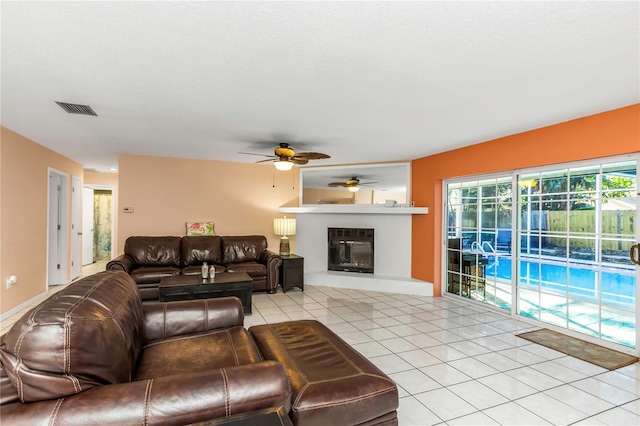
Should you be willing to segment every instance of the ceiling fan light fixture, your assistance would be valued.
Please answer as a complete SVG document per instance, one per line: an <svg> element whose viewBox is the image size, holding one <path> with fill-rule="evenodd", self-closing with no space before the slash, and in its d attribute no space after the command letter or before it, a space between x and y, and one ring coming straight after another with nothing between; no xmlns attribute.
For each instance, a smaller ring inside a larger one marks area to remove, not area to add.
<svg viewBox="0 0 640 426"><path fill-rule="evenodd" d="M285 160L279 160L274 162L274 164L277 170L282 171L288 171L292 169L293 165L293 163L289 161Z"/></svg>
<svg viewBox="0 0 640 426"><path fill-rule="evenodd" d="M351 192L355 192L354 193L359 191L360 187L356 186L350 186L349 188L348 186L348 190Z"/></svg>

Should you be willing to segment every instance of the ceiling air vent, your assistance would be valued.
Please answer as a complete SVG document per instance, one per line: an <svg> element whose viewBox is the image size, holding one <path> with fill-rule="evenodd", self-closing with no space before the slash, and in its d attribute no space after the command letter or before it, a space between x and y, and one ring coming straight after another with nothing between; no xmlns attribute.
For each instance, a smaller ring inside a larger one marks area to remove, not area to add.
<svg viewBox="0 0 640 426"><path fill-rule="evenodd" d="M59 102L56 101L57 104L68 113L86 115L97 116L97 115L90 106L86 105L73 104L69 103Z"/></svg>

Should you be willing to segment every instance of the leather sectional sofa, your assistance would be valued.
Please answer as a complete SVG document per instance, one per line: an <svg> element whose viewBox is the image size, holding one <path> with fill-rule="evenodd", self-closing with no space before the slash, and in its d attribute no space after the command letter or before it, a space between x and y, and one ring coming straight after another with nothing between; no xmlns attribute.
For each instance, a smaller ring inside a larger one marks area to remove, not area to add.
<svg viewBox="0 0 640 426"><path fill-rule="evenodd" d="M137 283L143 300L158 300L159 294L158 286L161 278L178 275L196 275L201 273L201 267L204 262L215 267L216 271L246 272L253 280L253 290L275 293L279 278L279 268L282 261L281 256L267 249L267 241L264 236L254 235L250 236L130 236L125 242L124 253L107 263L106 270L120 270L128 273Z"/></svg>
<svg viewBox="0 0 640 426"><path fill-rule="evenodd" d="M398 389L393 381L321 323L311 320L285 322L244 328L242 304L236 297L142 304L137 284L124 272L105 271L76 281L30 310L0 338L0 410L2 423L9 425L99 425L272 424L304 426L347 425L397 425Z"/></svg>
<svg viewBox="0 0 640 426"><path fill-rule="evenodd" d="M134 281L124 272L101 272L71 284L25 314L0 340L1 424L14 425L110 425L151 424L182 425L243 414L272 407L290 407L290 381L281 363L264 360L243 324L242 306L237 298L226 298L143 304Z"/></svg>

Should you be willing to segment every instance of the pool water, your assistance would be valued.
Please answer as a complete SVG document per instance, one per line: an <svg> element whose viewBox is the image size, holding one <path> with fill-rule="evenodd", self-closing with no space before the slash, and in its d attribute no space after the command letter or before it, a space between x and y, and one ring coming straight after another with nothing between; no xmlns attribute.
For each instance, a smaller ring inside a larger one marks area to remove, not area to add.
<svg viewBox="0 0 640 426"><path fill-rule="evenodd" d="M528 260L523 257L520 261L519 287L533 290L539 287L542 292L556 294L568 294L568 298L594 303L598 302L599 292L604 304L609 304L628 309L635 309L636 285L635 271L633 267L606 267L600 272L596 270L594 266L586 263L570 262L561 262L550 260ZM487 255L489 261L484 272L487 278L493 277L511 282L512 276L511 266L512 260L511 256L499 256Z"/></svg>
<svg viewBox="0 0 640 426"><path fill-rule="evenodd" d="M636 347L636 325L635 310L636 282L635 269L629 266L615 267L605 267L600 271L596 270L596 265L583 262L560 262L550 259L524 258L520 260L519 294L518 311L520 315L599 338L632 348ZM511 309L512 285L511 256L495 256L487 255L488 261L485 270L487 290L480 300L508 311Z"/></svg>

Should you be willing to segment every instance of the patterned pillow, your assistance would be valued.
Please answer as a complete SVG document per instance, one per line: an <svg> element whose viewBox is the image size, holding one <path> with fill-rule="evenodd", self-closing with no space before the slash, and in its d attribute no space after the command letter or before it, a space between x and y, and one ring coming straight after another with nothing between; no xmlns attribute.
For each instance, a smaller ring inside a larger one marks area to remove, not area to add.
<svg viewBox="0 0 640 426"><path fill-rule="evenodd" d="M213 222L186 222L186 236L198 236L211 235L215 235L214 231L214 227L215 223Z"/></svg>

